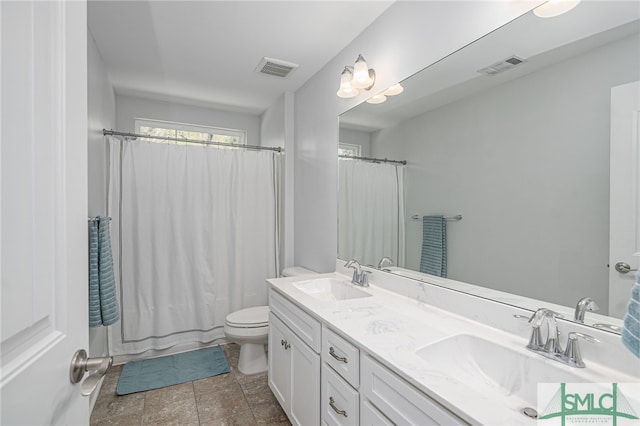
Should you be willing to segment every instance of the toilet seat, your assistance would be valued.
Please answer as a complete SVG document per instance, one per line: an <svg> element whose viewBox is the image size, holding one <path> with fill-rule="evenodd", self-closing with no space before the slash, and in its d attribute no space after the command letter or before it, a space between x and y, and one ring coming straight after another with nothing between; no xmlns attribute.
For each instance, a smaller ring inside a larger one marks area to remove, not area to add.
<svg viewBox="0 0 640 426"><path fill-rule="evenodd" d="M268 327L268 320L269 310L268 306L259 306L257 307L253 307L233 312L226 316L225 325L235 328L257 328Z"/></svg>

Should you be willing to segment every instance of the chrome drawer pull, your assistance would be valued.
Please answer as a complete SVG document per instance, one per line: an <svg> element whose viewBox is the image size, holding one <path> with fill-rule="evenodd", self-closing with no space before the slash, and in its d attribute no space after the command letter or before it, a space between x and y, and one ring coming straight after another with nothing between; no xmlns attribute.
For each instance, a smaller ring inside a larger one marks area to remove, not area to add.
<svg viewBox="0 0 640 426"><path fill-rule="evenodd" d="M341 357L336 354L334 349L335 348L331 347L329 349L329 354L337 360L346 363L348 363L348 361L346 357Z"/></svg>
<svg viewBox="0 0 640 426"><path fill-rule="evenodd" d="M332 396L329 399L329 404L334 411L339 415L341 415L345 417L345 418L348 417L347 412L344 410L340 410L335 406L335 402Z"/></svg>

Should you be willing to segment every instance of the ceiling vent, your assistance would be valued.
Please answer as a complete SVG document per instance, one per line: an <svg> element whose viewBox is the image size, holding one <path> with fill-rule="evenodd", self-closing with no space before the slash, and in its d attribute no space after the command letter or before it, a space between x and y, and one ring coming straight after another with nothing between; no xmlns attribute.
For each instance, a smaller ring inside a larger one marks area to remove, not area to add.
<svg viewBox="0 0 640 426"><path fill-rule="evenodd" d="M482 74L491 75L495 75L503 72L513 68L527 61L524 59L514 55L506 59L495 63L487 67L481 69L477 71Z"/></svg>
<svg viewBox="0 0 640 426"><path fill-rule="evenodd" d="M257 66L255 71L258 73L281 78L287 78L297 69L299 65L281 60L272 58L264 57Z"/></svg>

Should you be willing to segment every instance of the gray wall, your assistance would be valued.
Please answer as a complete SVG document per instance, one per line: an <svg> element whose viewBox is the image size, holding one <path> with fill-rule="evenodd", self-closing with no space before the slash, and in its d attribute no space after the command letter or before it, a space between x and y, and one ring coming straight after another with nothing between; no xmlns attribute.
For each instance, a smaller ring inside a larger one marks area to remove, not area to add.
<svg viewBox="0 0 640 426"><path fill-rule="evenodd" d="M183 123L242 130L247 130L247 143L253 145L260 145L260 117L256 115L218 110L173 102L146 99L121 95L116 95L116 101L117 121L116 119L117 130L127 132L134 132L135 128L134 119L142 118L178 122Z"/></svg>
<svg viewBox="0 0 640 426"><path fill-rule="evenodd" d="M107 209L107 147L102 134L102 129L115 127L115 96L112 86L106 73L104 64L90 32L88 32L88 216L106 215ZM106 327L89 328L89 355L93 357L105 356L108 352ZM93 401L98 395L92 395Z"/></svg>
<svg viewBox="0 0 640 426"><path fill-rule="evenodd" d="M293 232L294 183L293 178L294 162L293 153L294 149L293 132L293 110L294 94L286 91L277 101L264 112L260 118L260 139L262 146L280 147L285 149L281 163L282 170L281 195L280 248L280 259L281 269L292 266L294 261Z"/></svg>
<svg viewBox="0 0 640 426"><path fill-rule="evenodd" d="M284 148L285 142L285 96L284 94L278 98L275 103L270 106L260 117L260 141L262 146L277 147Z"/></svg>
<svg viewBox="0 0 640 426"><path fill-rule="evenodd" d="M396 127L375 133L372 139L373 156L407 158L407 268L419 270L421 224L410 219L411 214L465 214L462 222L451 222L448 227L448 277L572 307L580 296L592 296L606 313L608 302L609 192L609 116L611 87L638 80L640 39L636 36L610 44L414 118Z"/></svg>
<svg viewBox="0 0 640 426"><path fill-rule="evenodd" d="M518 2L430 1L426 2L396 2L301 88L295 94L295 263L321 273L334 270L337 251L337 158L339 115L374 94L400 81L542 3L542 1ZM340 75L346 64L352 65L360 52L376 71L377 79L373 89L349 100L336 97Z"/></svg>
<svg viewBox="0 0 640 426"><path fill-rule="evenodd" d="M357 145L361 145L361 156L367 157L370 156L371 150L370 148L371 144L371 133L369 132L345 128L339 128L339 143L345 143Z"/></svg>

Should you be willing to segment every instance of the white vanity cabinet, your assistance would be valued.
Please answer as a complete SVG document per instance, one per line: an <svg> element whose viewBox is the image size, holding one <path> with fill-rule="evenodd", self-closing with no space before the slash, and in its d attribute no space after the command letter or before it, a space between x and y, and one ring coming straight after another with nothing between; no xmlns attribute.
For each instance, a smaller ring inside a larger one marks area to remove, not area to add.
<svg viewBox="0 0 640 426"><path fill-rule="evenodd" d="M372 416L382 416L390 420L391 424L432 425L462 425L466 423L409 384L368 355L362 355L361 360L361 400L363 404L368 402L378 410L369 410Z"/></svg>
<svg viewBox="0 0 640 426"><path fill-rule="evenodd" d="M349 341L347 336L341 336L275 291L270 289L269 372L269 385L292 423L298 425L348 426L413 425L461 425L467 424Z"/></svg>
<svg viewBox="0 0 640 426"><path fill-rule="evenodd" d="M361 426L396 426L387 418L367 400L363 398L360 408L360 412Z"/></svg>
<svg viewBox="0 0 640 426"><path fill-rule="evenodd" d="M317 349L320 345L320 323L315 320L299 308L276 293L270 291L269 340L269 386L293 425L312 425L319 424L320 414L320 356Z"/></svg>

